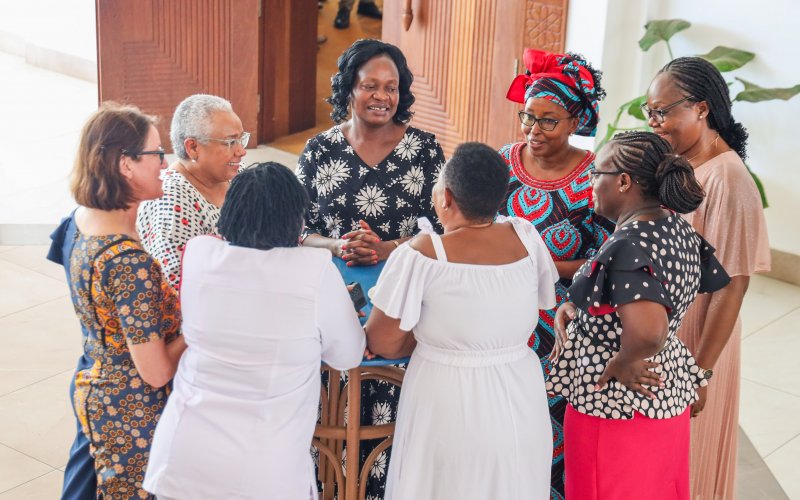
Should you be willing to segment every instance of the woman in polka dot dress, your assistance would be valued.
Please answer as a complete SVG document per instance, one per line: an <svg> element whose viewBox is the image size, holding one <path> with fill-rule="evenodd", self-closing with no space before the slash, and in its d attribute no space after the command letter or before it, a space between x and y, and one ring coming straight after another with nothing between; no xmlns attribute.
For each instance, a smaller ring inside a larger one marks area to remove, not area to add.
<svg viewBox="0 0 800 500"><path fill-rule="evenodd" d="M592 171L594 204L598 213L617 222L616 230L596 254L580 267L568 292L570 301L560 307L556 318L557 344L551 356L555 364L547 389L563 396L569 401L565 416L566 498L612 498L689 499L689 456L690 406L697 398L697 388L706 384L707 373L701 370L676 334L685 312L698 293L713 292L731 281L713 255L714 251L678 214L693 211L705 197L688 161L674 154L666 141L652 133L633 132L616 136L598 155L596 170Z"/></svg>

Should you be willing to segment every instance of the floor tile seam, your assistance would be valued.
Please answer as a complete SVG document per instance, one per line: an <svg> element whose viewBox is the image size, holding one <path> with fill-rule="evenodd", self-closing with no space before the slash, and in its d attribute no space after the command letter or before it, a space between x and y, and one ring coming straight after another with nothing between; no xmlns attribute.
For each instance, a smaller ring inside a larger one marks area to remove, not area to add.
<svg viewBox="0 0 800 500"><path fill-rule="evenodd" d="M67 292L61 295L37 304L32 305L16 311L11 312L7 314L0 316L0 320L7 318L16 314L28 311L31 309L54 302L70 295Z"/></svg>
<svg viewBox="0 0 800 500"><path fill-rule="evenodd" d="M3 494L12 492L16 489L21 487L29 483L37 480L59 469L54 469L24 482L10 488L6 490L0 491L0 495L4 495Z"/></svg>
<svg viewBox="0 0 800 500"><path fill-rule="evenodd" d="M13 390L6 393L0 394L0 403L2 403L2 400L8 396L12 395L17 392L24 390L32 386L67 373L71 373L75 371L74 367L64 370L36 381L30 383L22 387Z"/></svg>
<svg viewBox="0 0 800 500"><path fill-rule="evenodd" d="M768 454L763 457L766 465L766 459L777 452L784 447L800 437L800 432L799 432L790 438L782 444ZM769 468L769 466L767 463L767 467ZM770 470L772 470L771 467Z"/></svg>
<svg viewBox="0 0 800 500"><path fill-rule="evenodd" d="M29 458L46 466L52 470L47 471L47 473L52 472L59 469L58 468L46 462L14 447L4 442L0 442L3 446L12 450Z"/></svg>
<svg viewBox="0 0 800 500"><path fill-rule="evenodd" d="M760 327L754 331L748 334L744 335L742 340L749 339L761 332L768 327L790 315L795 312L800 311L800 306L795 306L785 313L769 322ZM741 317L741 311L740 314Z"/></svg>
<svg viewBox="0 0 800 500"><path fill-rule="evenodd" d="M32 481L59 469L41 460L15 448L5 443L0 442L0 446L7 448L47 467L51 469L36 477L22 483L16 485L11 488L5 490L0 492L0 494L5 493L26 483Z"/></svg>
<svg viewBox="0 0 800 500"><path fill-rule="evenodd" d="M4 262L8 263L25 270L36 273L41 276L43 276L49 279L64 285L65 282L51 276L36 269L25 266L7 258L3 257L3 253L0 253L0 257Z"/></svg>
<svg viewBox="0 0 800 500"><path fill-rule="evenodd" d="M751 379L747 377L741 377L742 379L747 381L770 389L782 393L782 394L791 396L795 398L800 399L800 394L793 393L764 383L756 380Z"/></svg>

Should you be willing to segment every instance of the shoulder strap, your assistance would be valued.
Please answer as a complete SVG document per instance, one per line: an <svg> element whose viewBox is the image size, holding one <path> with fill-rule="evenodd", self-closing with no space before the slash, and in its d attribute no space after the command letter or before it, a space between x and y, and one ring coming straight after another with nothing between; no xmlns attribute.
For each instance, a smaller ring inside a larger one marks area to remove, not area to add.
<svg viewBox="0 0 800 500"><path fill-rule="evenodd" d="M534 265L538 265L536 257L538 253L535 246L534 236L530 232L531 229L535 231L535 227L533 227L531 223L523 219L513 218L508 218L507 220L512 226L521 242L528 253L528 256ZM525 227L529 225L532 227Z"/></svg>
<svg viewBox="0 0 800 500"><path fill-rule="evenodd" d="M440 235L436 233L431 233L430 235L432 243L434 247L435 253L438 261L443 262L447 262L447 258L446 253L443 246Z"/></svg>

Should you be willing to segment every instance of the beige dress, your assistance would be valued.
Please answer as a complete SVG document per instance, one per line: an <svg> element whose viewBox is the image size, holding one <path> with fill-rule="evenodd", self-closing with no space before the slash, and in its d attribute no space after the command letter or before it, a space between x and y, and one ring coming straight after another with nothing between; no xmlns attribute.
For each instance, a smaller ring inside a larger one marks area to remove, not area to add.
<svg viewBox="0 0 800 500"><path fill-rule="evenodd" d="M716 256L730 276L746 276L770 270L770 252L763 209L757 188L740 157L732 150L717 156L697 167L694 173L706 192L706 198L697 210L685 216L692 225L716 250ZM714 367L714 376L709 385L707 403L702 414L692 420L691 443L691 460L692 498L698 500L735 499L735 476L737 460L741 337L741 320L737 319L731 337ZM678 335L692 352L696 352L714 294L698 295L685 317Z"/></svg>

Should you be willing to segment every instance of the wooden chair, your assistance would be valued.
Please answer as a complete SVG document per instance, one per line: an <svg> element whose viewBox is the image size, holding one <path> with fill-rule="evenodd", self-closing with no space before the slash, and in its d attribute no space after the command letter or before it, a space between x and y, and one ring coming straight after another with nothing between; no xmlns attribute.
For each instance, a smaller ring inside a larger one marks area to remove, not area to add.
<svg viewBox="0 0 800 500"><path fill-rule="evenodd" d="M370 469L381 452L391 446L396 423L362 426L360 421L361 393L361 382L368 380L383 380L401 387L405 371L395 365L408 362L408 358L399 360L389 360L381 359L365 360L360 366L347 371L348 378L343 391L340 382L341 372L326 365L322 365L322 371L328 373L328 391L323 387L321 394L321 422L316 427L312 444L319 452L318 478L323 485L322 500L333 500L337 487L339 500L364 500L367 478ZM367 457L362 468L358 467L362 440L384 439ZM350 404L349 414L345 423L345 409ZM345 466L343 471L342 462L343 449L345 454Z"/></svg>

